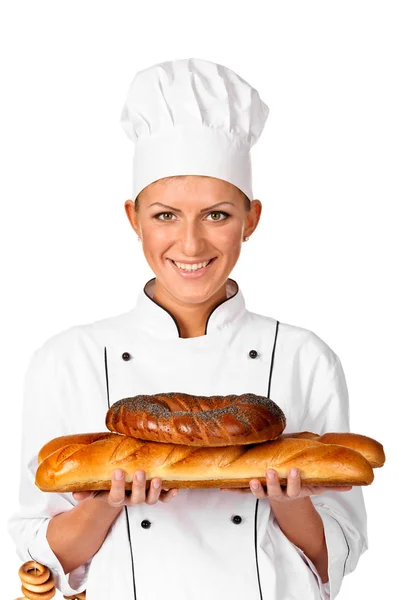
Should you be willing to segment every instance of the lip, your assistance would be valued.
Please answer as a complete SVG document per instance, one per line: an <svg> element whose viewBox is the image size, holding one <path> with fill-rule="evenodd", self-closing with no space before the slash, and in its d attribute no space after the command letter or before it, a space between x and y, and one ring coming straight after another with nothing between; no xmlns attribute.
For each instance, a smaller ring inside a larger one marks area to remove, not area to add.
<svg viewBox="0 0 399 600"><path fill-rule="evenodd" d="M206 261L212 260L217 257L213 257L210 259L205 259L193 261L181 261L173 259L168 258L170 260L184 264L189 265L198 264L204 262L208 262Z"/></svg>
<svg viewBox="0 0 399 600"><path fill-rule="evenodd" d="M215 258L210 259L210 263L207 266L192 272L187 272L180 269L173 263L172 259L167 259L170 264L175 271L182 277L192 279L199 278L207 273L210 268L215 261L217 257L213 257ZM195 263L185 263L188 264L197 264Z"/></svg>

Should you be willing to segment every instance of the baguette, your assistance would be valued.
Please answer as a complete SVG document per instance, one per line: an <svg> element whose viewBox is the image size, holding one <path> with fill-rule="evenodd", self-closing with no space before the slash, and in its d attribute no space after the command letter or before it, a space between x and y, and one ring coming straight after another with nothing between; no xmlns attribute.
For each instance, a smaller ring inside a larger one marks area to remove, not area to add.
<svg viewBox="0 0 399 600"><path fill-rule="evenodd" d="M374 439L360 434L345 432L336 432L326 433L321 436L310 432L298 432L296 433L287 433L280 436L283 439L290 438L309 439L323 443L335 444L344 446L360 452L369 462L373 468L383 467L385 460L385 455L383 445Z"/></svg>
<svg viewBox="0 0 399 600"><path fill-rule="evenodd" d="M373 468L383 467L385 460L385 455L383 445L374 439L360 434L345 432L338 432L326 433L321 436L318 434L307 432L283 433L278 439L294 438L307 439L318 441L322 443L331 443L344 446L360 452L370 463ZM42 462L46 457L59 448L70 443L71 435L57 437L51 440L43 446L38 455L38 463ZM75 434L78 438L80 443L85 444L89 444L106 435L109 432L101 432L99 433L93 433Z"/></svg>
<svg viewBox="0 0 399 600"><path fill-rule="evenodd" d="M299 468L303 485L328 486L368 485L374 480L372 467L367 459L355 450L341 445L325 443L314 440L289 437L252 445L198 448L176 444L143 441L129 436L108 432L76 434L51 440L40 451L35 483L43 491L63 492L110 489L112 472L118 467L126 472L126 489L131 489L132 476L137 469L145 469L148 487L151 479L160 477L165 488L204 488L225 487L240 488L249 487L249 481L254 478L264 478L268 467L276 470L281 484L286 486L288 470L292 467Z"/></svg>

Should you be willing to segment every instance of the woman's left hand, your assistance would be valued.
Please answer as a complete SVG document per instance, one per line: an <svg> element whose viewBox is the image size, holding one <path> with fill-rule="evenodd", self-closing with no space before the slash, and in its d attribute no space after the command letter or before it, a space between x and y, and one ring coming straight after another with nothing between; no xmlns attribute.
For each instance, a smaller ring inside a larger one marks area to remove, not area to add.
<svg viewBox="0 0 399 600"><path fill-rule="evenodd" d="M266 490L259 479L254 479L250 480L250 488L219 488L223 491L229 491L235 493L252 493L258 499L270 498L268 499L275 502L283 502L292 501L299 498L303 498L312 495L318 495L330 491L348 491L352 489L352 486L331 486L327 487L315 486L302 486L300 471L297 469L291 469L287 477L287 485L284 492L281 487L277 473L274 469L267 469L266 474Z"/></svg>

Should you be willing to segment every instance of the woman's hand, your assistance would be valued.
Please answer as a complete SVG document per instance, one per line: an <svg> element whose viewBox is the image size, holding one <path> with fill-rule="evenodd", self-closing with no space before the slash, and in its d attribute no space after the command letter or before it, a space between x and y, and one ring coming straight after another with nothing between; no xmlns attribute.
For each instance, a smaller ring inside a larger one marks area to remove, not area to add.
<svg viewBox="0 0 399 600"><path fill-rule="evenodd" d="M148 492L146 492L146 474L144 470L137 470L134 474L131 491L125 492L125 472L121 469L116 469L112 474L111 489L106 491L93 491L73 492L73 496L75 500L82 501L91 498L97 498L114 507L130 506L142 503L154 504L159 500L162 502L168 502L178 493L178 489L175 488L167 490L162 488L162 480L159 478L154 478L151 482Z"/></svg>
<svg viewBox="0 0 399 600"><path fill-rule="evenodd" d="M300 471L297 469L291 469L287 477L287 485L284 491L281 487L277 473L274 469L267 469L266 474L266 491L259 479L254 479L250 480L250 488L237 489L221 488L221 491L228 491L236 493L253 493L255 497L259 499L268 498L274 502L283 502L292 501L299 498L303 498L312 495L318 495L328 491L348 491L352 489L352 486L333 486L329 487L313 486L302 486Z"/></svg>

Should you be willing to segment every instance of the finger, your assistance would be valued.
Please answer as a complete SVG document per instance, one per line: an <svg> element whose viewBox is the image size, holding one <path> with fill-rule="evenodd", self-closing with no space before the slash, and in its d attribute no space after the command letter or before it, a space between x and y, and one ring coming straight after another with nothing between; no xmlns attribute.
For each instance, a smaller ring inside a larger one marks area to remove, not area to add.
<svg viewBox="0 0 399 600"><path fill-rule="evenodd" d="M333 491L348 491L352 489L352 486L303 486L302 489L310 490L309 491L309 495L319 495L325 493L327 493Z"/></svg>
<svg viewBox="0 0 399 600"><path fill-rule="evenodd" d="M328 486L321 489L325 492L330 491L347 491L351 490L353 486Z"/></svg>
<svg viewBox="0 0 399 600"><path fill-rule="evenodd" d="M241 493L241 494L246 493L251 493L251 489L249 488L220 488L220 491L224 492Z"/></svg>
<svg viewBox="0 0 399 600"><path fill-rule="evenodd" d="M250 490L256 498L266 498L267 495L265 490L261 482L257 479L252 479L254 480L250 480Z"/></svg>
<svg viewBox="0 0 399 600"><path fill-rule="evenodd" d="M110 505L115 507L120 506L124 503L125 499L125 472L121 469L115 469L112 474L111 488L107 500Z"/></svg>
<svg viewBox="0 0 399 600"><path fill-rule="evenodd" d="M73 492L72 495L75 500L81 501L85 499L86 499L92 495L92 492L88 491L83 491L79 492Z"/></svg>
<svg viewBox="0 0 399 600"><path fill-rule="evenodd" d="M297 498L300 496L302 484L299 470L295 468L291 468L288 474L287 483L286 496L292 498Z"/></svg>
<svg viewBox="0 0 399 600"><path fill-rule="evenodd" d="M318 486L313 486L309 489L311 489L313 494L320 494L332 491L339 491L337 492L343 491L347 491L351 490L353 486L324 486L326 487Z"/></svg>
<svg viewBox="0 0 399 600"><path fill-rule="evenodd" d="M164 502L168 502L179 493L179 489L175 488L173 488L171 489L162 491L160 497L160 501Z"/></svg>
<svg viewBox="0 0 399 600"><path fill-rule="evenodd" d="M285 495L282 490L278 479L277 472L273 469L267 469L266 473L266 477L267 495L271 500L281 500Z"/></svg>
<svg viewBox="0 0 399 600"><path fill-rule="evenodd" d="M130 500L130 504L132 505L145 502L146 498L146 472L143 470L139 470L134 473L132 485L132 492Z"/></svg>
<svg viewBox="0 0 399 600"><path fill-rule="evenodd" d="M162 480L159 478L155 478L150 482L150 486L147 493L146 503L149 504L155 504L158 500L160 496L162 490L161 485L162 487Z"/></svg>

